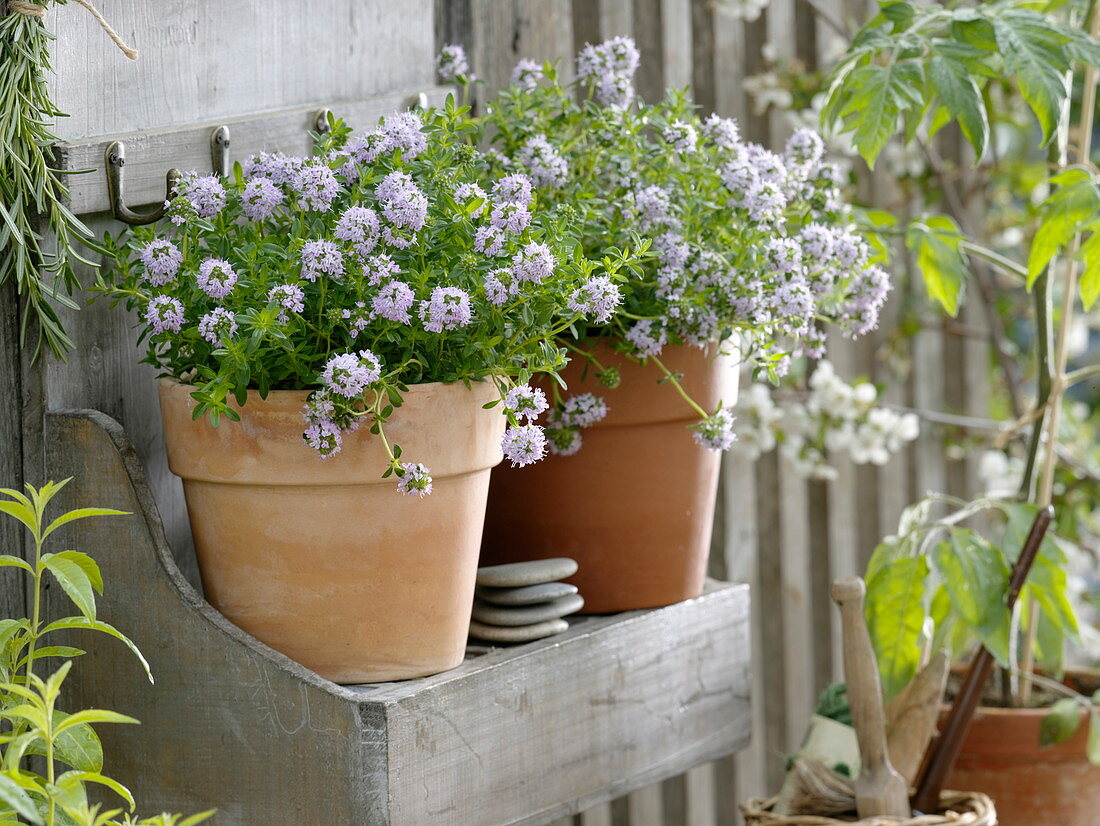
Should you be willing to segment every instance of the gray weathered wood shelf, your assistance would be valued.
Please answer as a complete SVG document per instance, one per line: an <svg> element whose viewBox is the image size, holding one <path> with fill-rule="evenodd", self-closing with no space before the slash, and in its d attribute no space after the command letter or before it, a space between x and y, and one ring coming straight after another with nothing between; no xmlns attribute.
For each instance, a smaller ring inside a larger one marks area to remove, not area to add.
<svg viewBox="0 0 1100 826"><path fill-rule="evenodd" d="M81 640L91 650L74 671L69 705L108 707L140 718L141 727L102 727L109 772L131 787L148 811L219 808L219 825L421 826L428 823L467 826L546 823L740 749L750 737L748 586L711 582L703 597L666 608L578 619L567 633L534 643L473 654L457 669L429 678L392 684L341 686L330 683L253 639L220 616L182 577L169 549L138 458L118 423L94 410L50 413L47 424L49 471L54 478L73 476L62 504L121 508L133 516L73 522L61 542L91 552L101 564L107 585L100 616L132 635L151 663L157 683L150 687L132 656L113 640Z"/></svg>

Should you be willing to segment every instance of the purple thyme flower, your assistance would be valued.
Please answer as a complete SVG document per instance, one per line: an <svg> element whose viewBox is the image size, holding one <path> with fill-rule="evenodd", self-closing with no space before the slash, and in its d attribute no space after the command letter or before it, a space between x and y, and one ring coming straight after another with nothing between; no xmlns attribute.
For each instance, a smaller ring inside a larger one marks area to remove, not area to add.
<svg viewBox="0 0 1100 826"><path fill-rule="evenodd" d="M568 173L568 163L549 142L545 135L537 134L528 140L518 154L518 161L528 172L535 185L555 188L559 188L565 183Z"/></svg>
<svg viewBox="0 0 1100 826"><path fill-rule="evenodd" d="M738 155L720 170L720 175L724 184L734 197L735 203L741 203L751 189L759 183L759 177L756 170L746 157Z"/></svg>
<svg viewBox="0 0 1100 826"><path fill-rule="evenodd" d="M853 233L843 232L836 236L833 253L838 263L845 268L855 268L862 267L866 262L869 256L869 249L865 241Z"/></svg>
<svg viewBox="0 0 1100 826"><path fill-rule="evenodd" d="M301 260L301 276L314 283L321 275L327 275L338 280L343 274L343 256L339 248L333 241L323 240L305 241L300 252Z"/></svg>
<svg viewBox="0 0 1100 826"><path fill-rule="evenodd" d="M532 422L548 409L548 405L544 391L538 388L533 388L529 385L518 385L508 390L503 399L504 411L519 420L526 420Z"/></svg>
<svg viewBox="0 0 1100 826"><path fill-rule="evenodd" d="M795 132L787 141L784 155L787 161L793 165L803 167L812 166L820 161L824 152L824 144L820 136L811 129L804 128Z"/></svg>
<svg viewBox="0 0 1100 826"><path fill-rule="evenodd" d="M487 200L487 196L484 190L480 186L475 183L463 183L456 187L453 196L456 202L466 205L473 201L478 200L482 202L469 214L473 217L476 217L485 211Z"/></svg>
<svg viewBox="0 0 1100 826"><path fill-rule="evenodd" d="M216 345L222 341L232 339L238 328L233 312L221 307L216 307L210 312L203 315L198 323L198 331L201 337L208 341L212 345Z"/></svg>
<svg viewBox="0 0 1100 826"><path fill-rule="evenodd" d="M386 220L397 227L415 232L419 231L426 223L428 208L428 200L424 194L408 176L398 172L389 174L376 188L376 195L383 204L382 213Z"/></svg>
<svg viewBox="0 0 1100 826"><path fill-rule="evenodd" d="M496 269L484 276L484 287L487 299L494 305L499 307L506 303L516 290L516 286L513 275L508 269Z"/></svg>
<svg viewBox="0 0 1100 826"><path fill-rule="evenodd" d="M448 44L443 46L437 58L437 69L440 80L444 83L450 83L460 79L473 80L465 50L460 44Z"/></svg>
<svg viewBox="0 0 1100 826"><path fill-rule="evenodd" d="M493 226L484 226L476 229L473 244L475 250L490 257L497 257L505 251L505 244L506 238L503 231Z"/></svg>
<svg viewBox="0 0 1100 826"><path fill-rule="evenodd" d="M401 272L400 268L387 253L368 257L362 268L362 273L371 286L376 286Z"/></svg>
<svg viewBox="0 0 1100 826"><path fill-rule="evenodd" d="M294 173L291 185L298 196L298 205L300 209L321 212L328 211L339 192L340 185L333 171L321 162L313 162L304 165Z"/></svg>
<svg viewBox="0 0 1100 826"><path fill-rule="evenodd" d="M611 318L622 299L621 290L606 276L596 276L575 291L568 302L568 308L572 311L591 316L593 321L599 325Z"/></svg>
<svg viewBox="0 0 1100 826"><path fill-rule="evenodd" d="M298 286L291 284L284 284L273 287L269 292L267 297L269 302L277 303L282 308L278 316L279 321L285 323L289 320L288 312L294 312L301 313L304 309L304 292Z"/></svg>
<svg viewBox="0 0 1100 826"><path fill-rule="evenodd" d="M499 203L517 203L528 205L532 199L533 186L530 178L523 174L513 174L501 178L493 186L492 191L493 199Z"/></svg>
<svg viewBox="0 0 1100 826"><path fill-rule="evenodd" d="M849 299L841 309L840 315L848 338L855 338L864 335L877 327L881 310L891 289L888 273L878 267L868 267L857 274L849 287Z"/></svg>
<svg viewBox="0 0 1100 826"><path fill-rule="evenodd" d="M408 324L410 320L410 310L414 303L414 292L405 282L394 280L384 285L372 301L372 310L375 315L397 323Z"/></svg>
<svg viewBox="0 0 1100 826"><path fill-rule="evenodd" d="M669 144L674 151L680 154L688 154L694 152L697 147L698 137L695 127L687 122L676 120L669 124L662 134L664 141Z"/></svg>
<svg viewBox="0 0 1100 826"><path fill-rule="evenodd" d="M438 286L433 291L430 298L420 302L419 315L427 331L437 333L458 328L469 324L472 319L469 294L458 288Z"/></svg>
<svg viewBox="0 0 1100 826"><path fill-rule="evenodd" d="M686 265L691 253L691 248L678 233L667 232L653 239L652 248L657 254L662 266L675 271L683 270Z"/></svg>
<svg viewBox="0 0 1100 826"><path fill-rule="evenodd" d="M417 189L415 182L409 175L401 171L394 171L387 174L375 188L375 197L382 202L393 200L402 191L408 189Z"/></svg>
<svg viewBox="0 0 1100 826"><path fill-rule="evenodd" d="M766 247L766 255L768 263L774 270L785 274L800 273L802 269L802 248L794 238L776 237L768 241Z"/></svg>
<svg viewBox="0 0 1100 826"><path fill-rule="evenodd" d="M511 74L511 83L526 91L534 90L544 75L543 71L539 64L529 59L521 59L514 68Z"/></svg>
<svg viewBox="0 0 1100 826"><path fill-rule="evenodd" d="M834 232L829 228L817 223L812 223L805 226L798 235L804 257L810 262L820 267L826 265L833 254L834 242Z"/></svg>
<svg viewBox="0 0 1100 826"><path fill-rule="evenodd" d="M423 497L432 493L433 483L429 468L420 463L401 463L402 474L398 482L398 489L402 494Z"/></svg>
<svg viewBox="0 0 1100 826"><path fill-rule="evenodd" d="M529 227L531 220L531 214L527 206L521 203L507 202L493 205L490 217L490 224L497 229L515 235L521 234Z"/></svg>
<svg viewBox="0 0 1100 826"><path fill-rule="evenodd" d="M733 430L735 418L729 408L723 408L692 426L694 431L693 437L697 443L712 450L719 451L728 450L736 440L736 435Z"/></svg>
<svg viewBox="0 0 1100 826"><path fill-rule="evenodd" d="M782 214L787 205L787 200L780 188L777 184L767 181L758 181L751 186L745 195L745 205L752 221L775 222L782 218Z"/></svg>
<svg viewBox="0 0 1100 826"><path fill-rule="evenodd" d="M552 417L557 425L580 428L591 427L604 419L608 412L608 407L602 398L590 393L584 393L566 399Z"/></svg>
<svg viewBox="0 0 1100 826"><path fill-rule="evenodd" d="M341 450L342 440L342 434L338 426L330 420L321 419L313 422L303 431L303 438L307 444L319 453L322 458L328 458Z"/></svg>
<svg viewBox="0 0 1100 826"><path fill-rule="evenodd" d="M263 220L271 216L284 200L284 195L270 178L264 177L255 177L248 181L245 186L241 198L242 210L249 219L255 221Z"/></svg>
<svg viewBox="0 0 1100 826"><path fill-rule="evenodd" d="M549 452L558 456L572 456L580 450L583 440L581 432L575 428L567 428L547 427L544 431L548 441Z"/></svg>
<svg viewBox="0 0 1100 826"><path fill-rule="evenodd" d="M352 338L356 338L362 331L368 327L373 317L373 313L364 302L358 300L353 307L343 309L340 313L341 318L347 321L349 333Z"/></svg>
<svg viewBox="0 0 1100 826"><path fill-rule="evenodd" d="M376 213L370 208L359 206L351 206L342 214L333 231L333 235L338 239L347 242L352 243L356 254L362 257L368 255L377 245L379 234L379 223Z"/></svg>
<svg viewBox="0 0 1100 826"><path fill-rule="evenodd" d="M511 269L516 279L521 282L526 281L538 282L552 275L556 262L555 258L546 244L535 242L531 242L514 255Z"/></svg>
<svg viewBox="0 0 1100 826"><path fill-rule="evenodd" d="M659 227L667 226L671 221L671 201L669 193L664 189L656 185L652 185L643 189L635 191L633 195L635 210L638 216L639 230L644 233L650 232Z"/></svg>
<svg viewBox="0 0 1100 826"><path fill-rule="evenodd" d="M626 334L625 337L642 355L651 356L659 355L667 341L667 333L664 327L656 320L641 320L636 322Z"/></svg>
<svg viewBox="0 0 1100 826"><path fill-rule="evenodd" d="M586 44L577 59L577 79L588 80L593 90L596 101L601 105L615 107L625 107L634 99L633 78L640 61L640 55L633 40L626 37L616 37L598 45Z"/></svg>
<svg viewBox="0 0 1100 826"><path fill-rule="evenodd" d="M381 364L377 357L369 350L362 350L357 353L344 353L333 356L327 362L320 378L321 383L331 392L347 398L358 398L367 387L381 378Z"/></svg>
<svg viewBox="0 0 1100 826"><path fill-rule="evenodd" d="M788 171L782 157L757 144L751 144L746 147L746 157L755 170L760 181L773 183L781 187L787 179Z"/></svg>
<svg viewBox="0 0 1100 826"><path fill-rule="evenodd" d="M427 149L427 137L422 130L424 125L421 116L415 112L406 111L385 117L379 131L387 142L389 148L401 150L404 160L412 160Z"/></svg>
<svg viewBox="0 0 1100 826"><path fill-rule="evenodd" d="M139 253L139 258L146 269L145 279L153 286L162 286L171 282L176 279L182 260L182 254L176 245L165 239L155 239L143 247Z"/></svg>
<svg viewBox="0 0 1100 826"><path fill-rule="evenodd" d="M270 179L275 185L284 185L290 183L303 163L303 159L295 157L288 157L281 154L274 154L262 152L249 157L243 165L245 179L252 179L261 177Z"/></svg>
<svg viewBox="0 0 1100 826"><path fill-rule="evenodd" d="M507 429L502 440L502 449L505 457L511 461L513 467L522 467L541 460L546 454L546 438L541 426L530 424L518 426L512 426Z"/></svg>
<svg viewBox="0 0 1100 826"><path fill-rule="evenodd" d="M203 261L200 265L198 274L196 278L197 284L202 291L212 298L223 298L231 292L238 279L238 277L233 268L226 260L211 258Z"/></svg>
<svg viewBox="0 0 1100 826"><path fill-rule="evenodd" d="M716 114L712 114L703 122L702 131L704 138L713 142L721 150L732 150L738 147L740 143L740 131L737 122L731 118L722 118Z"/></svg>
<svg viewBox="0 0 1100 826"><path fill-rule="evenodd" d="M177 194L182 195L194 208L197 215L202 218L211 218L218 214L226 205L226 192L224 187L217 176L196 176L194 172L182 178L177 187Z"/></svg>
<svg viewBox="0 0 1100 826"><path fill-rule="evenodd" d="M148 304L145 315L145 320L153 329L154 335L166 332L179 333L185 321L183 304L178 299L162 295L153 297Z"/></svg>

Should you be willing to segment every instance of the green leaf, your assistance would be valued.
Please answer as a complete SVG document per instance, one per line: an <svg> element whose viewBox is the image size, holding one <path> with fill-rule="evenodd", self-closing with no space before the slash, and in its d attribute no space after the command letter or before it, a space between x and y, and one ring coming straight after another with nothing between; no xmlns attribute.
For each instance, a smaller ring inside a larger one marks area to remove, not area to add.
<svg viewBox="0 0 1100 826"><path fill-rule="evenodd" d="M10 555L2 554L4 555L0 555L0 567L20 567L33 575L34 571L32 567L27 562L20 558Z"/></svg>
<svg viewBox="0 0 1100 826"><path fill-rule="evenodd" d="M98 564L88 554L72 550L67 550L47 556L56 559L66 559L79 566L84 572L92 586L98 594L102 594L104 585L103 580Z"/></svg>
<svg viewBox="0 0 1100 826"><path fill-rule="evenodd" d="M103 751L101 742L95 731L88 724L78 724L55 737L54 744L55 757L74 770L100 772L103 766ZM27 753L42 756L46 754L45 744L37 738L27 749ZM64 711L56 710L53 717L55 726L60 724L68 715Z"/></svg>
<svg viewBox="0 0 1100 826"><path fill-rule="evenodd" d="M1086 222L1094 221L1100 209L1100 194L1091 175L1082 169L1070 169L1050 179L1059 186L1044 202L1041 214L1042 222L1029 252L1027 285L1029 290L1045 269L1055 254L1070 241Z"/></svg>
<svg viewBox="0 0 1100 826"><path fill-rule="evenodd" d="M179 823L178 826L196 826L198 824L207 820L215 814L217 809L195 814L186 818Z"/></svg>
<svg viewBox="0 0 1100 826"><path fill-rule="evenodd" d="M974 631L1001 665L1007 664L1009 657L1009 633L1011 617L1005 602L1010 569L1002 553L979 535L968 529L956 529L948 540L937 546L934 556L936 566L955 611Z"/></svg>
<svg viewBox="0 0 1100 826"><path fill-rule="evenodd" d="M869 574L867 583L866 616L879 667L885 696L888 701L909 682L917 672L921 656L921 639L926 612L924 606L926 583L929 570L925 556L902 558L878 565L873 575Z"/></svg>
<svg viewBox="0 0 1100 826"><path fill-rule="evenodd" d="M1047 747L1066 741L1074 735L1080 725L1082 716L1081 708L1076 700L1071 698L1063 698L1054 703L1049 712L1040 722L1040 747Z"/></svg>
<svg viewBox="0 0 1100 826"><path fill-rule="evenodd" d="M37 519L32 510L22 503L5 501L0 500L0 513L5 513L15 518L23 524L34 534L36 533L38 524Z"/></svg>
<svg viewBox="0 0 1100 826"><path fill-rule="evenodd" d="M929 67L930 77L938 95L946 107L957 120L964 135L974 148L976 164L981 159L989 138L989 122L980 90L964 64L941 54L932 57Z"/></svg>
<svg viewBox="0 0 1100 826"><path fill-rule="evenodd" d="M154 682L148 662L134 643L127 637L108 623L98 620L91 620L85 617L72 617L53 622L43 629L40 636L56 631L74 629L94 630L110 635L123 642L140 661L150 682Z"/></svg>
<svg viewBox="0 0 1100 826"><path fill-rule="evenodd" d="M1084 262L1084 266L1080 281L1081 299L1086 311L1092 309L1100 295L1100 232L1094 232L1082 243L1081 256Z"/></svg>
<svg viewBox="0 0 1100 826"><path fill-rule="evenodd" d="M66 593L85 617L89 620L95 620L95 596L94 589L88 575L80 564L59 555L45 555L42 560L42 564L50 571Z"/></svg>
<svg viewBox="0 0 1100 826"><path fill-rule="evenodd" d="M0 773L0 801L19 815L34 824L43 824L43 820L39 815L32 799L7 773Z"/></svg>
<svg viewBox="0 0 1100 826"><path fill-rule="evenodd" d="M135 806L135 801L130 791L124 786L118 782L97 772L67 772L59 778L59 783L63 781L70 782L87 783L91 782L105 786L113 790L127 802L131 812Z"/></svg>
<svg viewBox="0 0 1100 826"><path fill-rule="evenodd" d="M902 0L882 0L879 4L882 15L894 24L893 31L898 32L902 31L910 26L916 14L915 8L909 3Z"/></svg>
<svg viewBox="0 0 1100 826"><path fill-rule="evenodd" d="M100 709L86 709L69 715L59 724L54 729L55 736L76 726L100 723L133 724L139 724L139 720L110 710Z"/></svg>
<svg viewBox="0 0 1100 826"><path fill-rule="evenodd" d="M1028 10L1007 10L993 19L993 25L998 46L1004 57L1006 68L1015 76L1022 95L1033 111L1041 127L1045 146L1053 138L1058 129L1062 106L1067 94L1065 73L1069 66L1064 46L1067 38L1058 34L1042 16Z"/></svg>
<svg viewBox="0 0 1100 826"><path fill-rule="evenodd" d="M923 222L911 225L906 236L907 247L916 254L917 265L930 298L937 302L952 316L957 315L960 303L969 274L967 262L960 249L963 237L954 221L943 216L933 216Z"/></svg>
<svg viewBox="0 0 1100 826"><path fill-rule="evenodd" d="M904 62L883 66L873 64L864 66L852 72L845 82L851 93L840 115L845 121L845 131L853 131L853 144L872 169L876 158L896 129L898 117L912 107L923 105L923 75L916 64Z"/></svg>
<svg viewBox="0 0 1100 826"><path fill-rule="evenodd" d="M58 517L49 524L42 536L43 539L55 530L73 521L96 516L129 515L129 512L104 508L82 508L70 511Z"/></svg>

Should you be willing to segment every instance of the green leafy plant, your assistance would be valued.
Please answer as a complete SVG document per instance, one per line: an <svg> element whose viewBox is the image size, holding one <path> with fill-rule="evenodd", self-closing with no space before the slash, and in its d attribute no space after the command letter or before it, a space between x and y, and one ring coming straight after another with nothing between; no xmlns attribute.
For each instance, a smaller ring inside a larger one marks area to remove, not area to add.
<svg viewBox="0 0 1100 826"><path fill-rule="evenodd" d="M1052 538L1045 543L1021 601L1018 627L1003 604L1009 569L1028 525L1022 499L1044 508L1053 502L1064 399L1070 386L1098 372L1094 367L1067 372L1067 340L1078 297L1087 310L1100 294L1100 241L1093 241L1100 193L1091 154L1100 48L1097 44L1100 18L1096 3L999 1L989 3L920 7L904 2L881 2L880 13L863 28L834 72L822 118L840 131L850 132L860 153L871 165L891 137L926 143L952 122L973 148L975 164L992 153L988 166L995 174L999 161L990 148L989 116L992 96L1008 87L1034 115L1040 144L1049 145L1054 174L1041 181L1049 193L1034 211L1034 221L1018 228L1025 237L1035 228L1024 262L983 245L963 233L956 219L934 214L909 224L905 234L931 297L954 315L974 264L989 265L1033 293L1037 379L1033 408L1005 427L1006 437L1032 426L1019 501L952 502L956 512L927 525L928 509L922 504L908 511L897 536L885 540L868 570L869 612L887 686L894 692L915 673L914 645L944 646L958 652L977 637L1020 684L1014 701L1028 704L1036 661L1053 675L1061 675L1064 642L1076 634L1076 620L1066 598L1065 558ZM1005 534L996 541L961 522L986 510L1000 511ZM1070 164L1071 102L1080 89L1075 163ZM1055 720L1046 729L1051 738L1070 730ZM1054 289L1061 289L1061 312L1054 311ZM930 640L924 630L930 625L936 629ZM1089 25L1081 30L1082 9Z"/></svg>
<svg viewBox="0 0 1100 826"><path fill-rule="evenodd" d="M139 721L110 710L92 708L69 713L57 707L62 687L75 659L85 653L82 649L52 642L53 635L63 631L90 630L109 635L125 644L138 658L152 683L148 663L127 636L97 617L95 596L104 590L99 567L89 554L74 550L44 552L45 541L58 529L79 519L125 514L117 510L90 507L73 510L47 520L48 505L68 481L47 483L39 489L27 484L26 493L0 488L0 511L23 524L33 540L33 556L29 561L10 554L0 555L0 567L19 569L28 577L32 602L31 617L0 619L0 715L7 724L0 738L0 825L27 822L49 826L108 826L173 824L192 826L210 817L212 811L181 820L173 814L138 821L116 809L105 810L89 802L89 786L97 784L118 794L132 811L136 803L128 789L103 773L105 755L94 725L112 723L135 724ZM49 621L42 616L42 598L47 579L56 582L79 611L78 615ZM64 663L46 678L36 673L36 665L47 659L63 659Z"/></svg>
<svg viewBox="0 0 1100 826"><path fill-rule="evenodd" d="M0 18L0 284L14 281L25 303L21 329L21 343L25 343L31 319L37 321L37 340L34 351L36 357L44 343L60 357L74 346L64 329L55 305L76 309L77 305L67 294L80 286L74 270L75 261L94 267L98 265L78 252L78 244L93 250L99 249L90 231L66 206L67 189L54 164L53 145L59 140L50 127L53 120L65 116L50 99L47 78L51 71L49 43L53 38L41 19L27 14L10 12ZM40 0L42 7L63 5L67 0Z"/></svg>

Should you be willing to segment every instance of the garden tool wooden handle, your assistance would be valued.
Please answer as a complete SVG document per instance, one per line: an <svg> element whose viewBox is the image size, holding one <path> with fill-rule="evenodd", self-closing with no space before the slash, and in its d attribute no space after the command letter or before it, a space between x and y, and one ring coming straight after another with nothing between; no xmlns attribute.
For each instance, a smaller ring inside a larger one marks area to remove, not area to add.
<svg viewBox="0 0 1100 826"><path fill-rule="evenodd" d="M859 818L879 816L909 817L911 813L906 780L891 766L887 750L885 715L881 685L876 660L864 615L865 584L861 578L847 578L834 581L831 594L840 607L842 628L844 669L848 697L861 754L861 772L854 785Z"/></svg>

